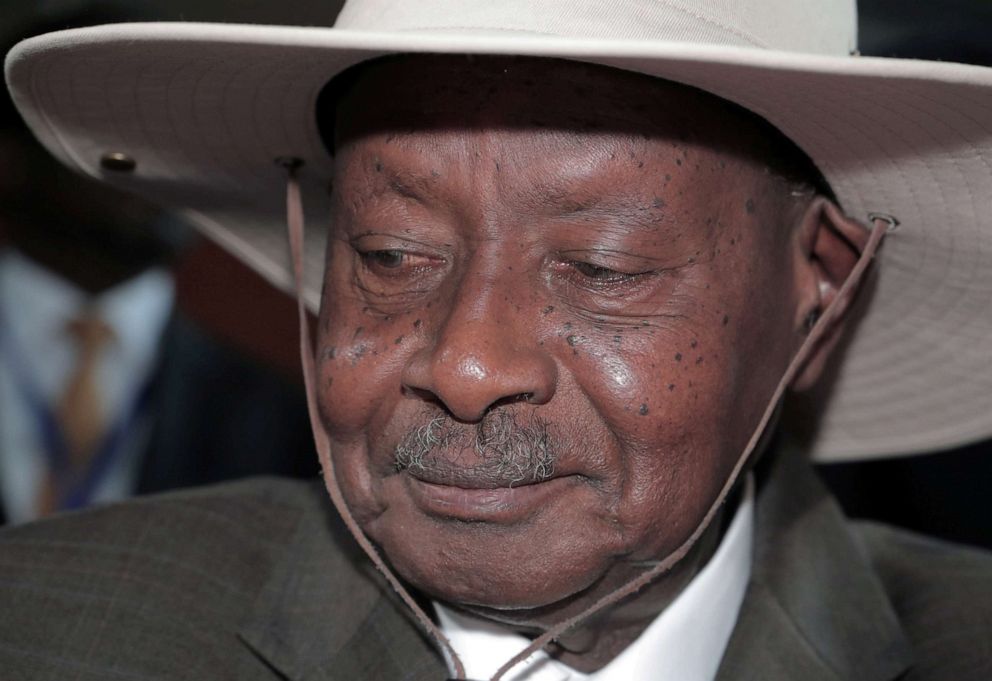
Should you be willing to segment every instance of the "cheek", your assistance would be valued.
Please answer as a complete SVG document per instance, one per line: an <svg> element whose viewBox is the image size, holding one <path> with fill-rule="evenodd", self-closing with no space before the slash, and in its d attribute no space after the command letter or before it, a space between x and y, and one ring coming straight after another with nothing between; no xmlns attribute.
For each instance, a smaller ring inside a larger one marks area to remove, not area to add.
<svg viewBox="0 0 992 681"><path fill-rule="evenodd" d="M649 555L673 550L691 532L721 486L733 459L731 440L726 437L736 399L737 368L727 361L729 347L720 337L693 333L688 325L678 331L646 326L631 328L587 344L567 360L578 383L618 446L611 476L616 486L614 510L630 541Z"/></svg>
<svg viewBox="0 0 992 681"><path fill-rule="evenodd" d="M352 440L370 429L381 416L389 413L393 405L401 396L401 375L420 324L414 314L380 315L330 304L321 312L321 326L317 342L318 392L321 417L331 438L340 441Z"/></svg>
<svg viewBox="0 0 992 681"><path fill-rule="evenodd" d="M714 343L704 341L690 332L676 332L647 325L600 332L593 338L583 337L564 358L576 380L602 418L622 444L651 443L655 445L680 438L680 434L713 420L720 410L718 403L727 393L726 387L733 383L732 372L723 362L724 348L713 349Z"/></svg>

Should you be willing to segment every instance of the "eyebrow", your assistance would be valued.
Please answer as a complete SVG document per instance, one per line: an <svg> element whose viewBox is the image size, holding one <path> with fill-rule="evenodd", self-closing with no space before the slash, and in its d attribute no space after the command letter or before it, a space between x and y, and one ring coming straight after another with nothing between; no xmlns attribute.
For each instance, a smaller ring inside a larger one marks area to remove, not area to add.
<svg viewBox="0 0 992 681"><path fill-rule="evenodd" d="M584 222L600 222L625 226L632 226L643 231L653 231L661 224L665 222L669 214L662 208L651 208L640 203L625 205L609 202L598 201L590 205L573 210L563 212L552 217L578 219Z"/></svg>
<svg viewBox="0 0 992 681"><path fill-rule="evenodd" d="M527 205L536 213L555 219L576 219L586 222L604 222L617 225L632 226L644 231L655 230L669 215L667 207L648 205L643 201L615 195L579 197L579 192L574 189L560 184L545 183L532 186L525 195ZM385 179L384 187L374 189L372 194L381 196L388 193L425 205L435 202L440 198L440 194L432 176L421 172L387 166L384 162L380 161Z"/></svg>
<svg viewBox="0 0 992 681"><path fill-rule="evenodd" d="M372 195L381 195L391 193L422 204L426 204L438 199L439 193L434 185L433 178L422 173L388 167L383 161L377 161L381 166L381 171L385 178L384 186L377 187L372 190Z"/></svg>

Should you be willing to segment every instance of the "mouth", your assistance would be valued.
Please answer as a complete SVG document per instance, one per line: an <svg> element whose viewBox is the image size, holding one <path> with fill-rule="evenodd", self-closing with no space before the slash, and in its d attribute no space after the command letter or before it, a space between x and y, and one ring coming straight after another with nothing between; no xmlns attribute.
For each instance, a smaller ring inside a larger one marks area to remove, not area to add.
<svg viewBox="0 0 992 681"><path fill-rule="evenodd" d="M551 471L544 472L526 471L519 467L485 465L467 466L453 465L449 463L441 465L434 461L431 466L411 466L404 471L418 481L444 487L453 487L471 490L493 490L507 488L516 488L540 483L551 479Z"/></svg>
<svg viewBox="0 0 992 681"><path fill-rule="evenodd" d="M439 519L456 520L468 522L484 522L509 525L525 521L552 503L555 499L577 483L577 476L569 475L525 483L513 482L502 484L488 478L484 480L473 478L462 481L446 474L443 480L427 480L421 474L416 476L407 471L402 474L408 491L415 504L427 515Z"/></svg>

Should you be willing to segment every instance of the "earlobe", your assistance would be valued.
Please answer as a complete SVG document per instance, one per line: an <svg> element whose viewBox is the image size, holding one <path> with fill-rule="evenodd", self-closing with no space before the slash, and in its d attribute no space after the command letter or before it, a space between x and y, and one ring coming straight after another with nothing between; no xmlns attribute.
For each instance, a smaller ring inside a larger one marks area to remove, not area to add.
<svg viewBox="0 0 992 681"><path fill-rule="evenodd" d="M837 304L839 308L829 321L830 328L826 328L790 387L800 392L813 386L821 376L832 351L842 336L848 311L857 289L851 290L844 300L835 301L841 287L853 270L868 240L869 232L863 225L844 214L836 204L827 198L820 196L812 201L803 215L799 233L801 258L800 295L797 313L797 331L802 336L808 334L817 320L830 305Z"/></svg>

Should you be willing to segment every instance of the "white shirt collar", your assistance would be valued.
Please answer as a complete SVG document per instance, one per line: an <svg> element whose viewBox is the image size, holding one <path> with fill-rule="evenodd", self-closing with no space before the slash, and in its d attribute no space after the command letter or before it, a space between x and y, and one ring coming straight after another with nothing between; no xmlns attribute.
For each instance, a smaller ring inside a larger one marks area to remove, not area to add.
<svg viewBox="0 0 992 681"><path fill-rule="evenodd" d="M625 681L650 678L665 681L713 681L735 625L750 576L752 556L754 524L754 483L750 475L745 483L745 493L719 546L709 561L672 603L654 620L638 639L605 667L593 674L581 674L539 651L504 677L508 681ZM441 628L464 663L469 679L489 679L501 665L525 648L531 641L496 625L469 618L435 602Z"/></svg>
<svg viewBox="0 0 992 681"><path fill-rule="evenodd" d="M160 268L148 270L96 296L91 296L71 283L37 264L16 251L0 253L0 316L12 341L21 352L28 373L43 396L53 400L62 391L65 379L74 364L74 348L65 331L67 322L90 309L113 330L115 339L103 364L114 377L101 376L110 410L114 412L125 397L128 376L140 381L150 372L156 359L159 341L172 309L174 298L174 283L168 272Z"/></svg>

